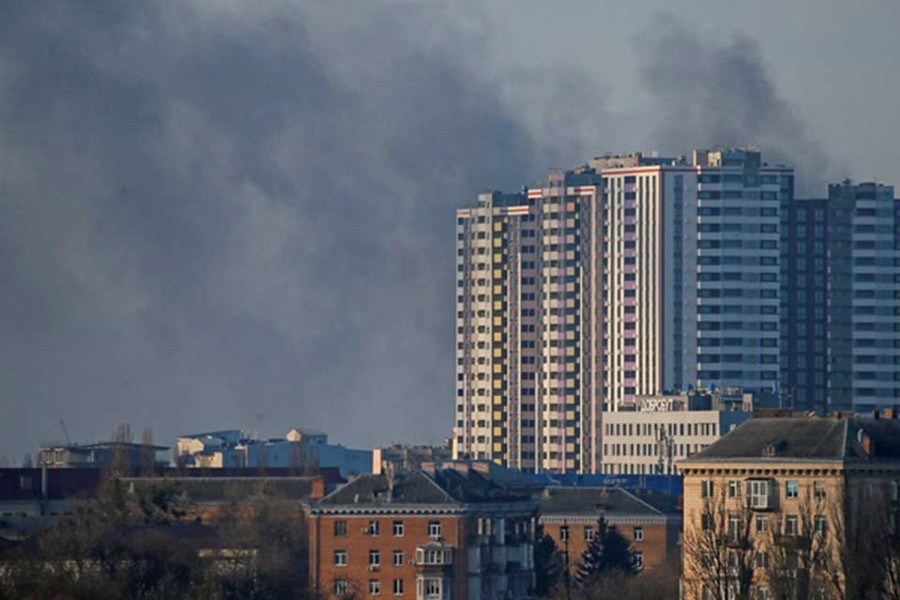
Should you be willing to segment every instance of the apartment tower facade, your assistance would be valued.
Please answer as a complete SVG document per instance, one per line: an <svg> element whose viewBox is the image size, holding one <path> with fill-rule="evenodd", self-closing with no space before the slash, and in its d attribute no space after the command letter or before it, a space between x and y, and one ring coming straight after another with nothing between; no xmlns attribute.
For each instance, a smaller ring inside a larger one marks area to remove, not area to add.
<svg viewBox="0 0 900 600"><path fill-rule="evenodd" d="M829 186L827 198L796 200L785 213L784 241L782 385L791 406L798 409L825 412L840 410L866 411L900 404L900 238L900 203L894 197L894 187L870 182L857 184L847 181Z"/></svg>
<svg viewBox="0 0 900 600"><path fill-rule="evenodd" d="M781 207L793 199L793 170L762 164L758 151L695 151L691 159L646 157L640 154L593 159L581 168L551 175L546 183L517 194L481 194L476 206L457 211L456 396L455 457L488 458L506 466L537 471L598 472L603 461L600 440L602 412L633 408L637 397L687 387L740 387L756 393L776 388L778 379L780 255L778 243Z"/></svg>

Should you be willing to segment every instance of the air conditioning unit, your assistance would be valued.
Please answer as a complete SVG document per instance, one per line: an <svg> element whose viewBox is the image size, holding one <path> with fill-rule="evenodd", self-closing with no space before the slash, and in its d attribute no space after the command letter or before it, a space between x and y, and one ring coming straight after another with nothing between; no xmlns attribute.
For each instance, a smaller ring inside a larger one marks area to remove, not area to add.
<svg viewBox="0 0 900 600"><path fill-rule="evenodd" d="M368 571L373 572L378 571L379 569L379 565L375 565L373 564L368 566Z"/></svg>

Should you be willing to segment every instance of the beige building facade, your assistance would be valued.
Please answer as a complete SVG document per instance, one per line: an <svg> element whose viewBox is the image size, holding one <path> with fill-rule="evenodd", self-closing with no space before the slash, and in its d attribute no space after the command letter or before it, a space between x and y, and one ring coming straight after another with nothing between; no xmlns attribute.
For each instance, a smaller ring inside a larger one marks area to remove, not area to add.
<svg viewBox="0 0 900 600"><path fill-rule="evenodd" d="M698 455L678 463L684 478L684 512L682 597L686 599L760 599L791 597L834 599L894 597L900 560L895 543L900 477L900 423L895 419L787 418L751 419Z"/></svg>

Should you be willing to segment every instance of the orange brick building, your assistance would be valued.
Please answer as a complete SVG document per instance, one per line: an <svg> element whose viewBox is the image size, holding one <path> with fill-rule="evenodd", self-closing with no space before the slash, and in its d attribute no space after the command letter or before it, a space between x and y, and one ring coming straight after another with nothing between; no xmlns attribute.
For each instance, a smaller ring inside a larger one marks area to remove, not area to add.
<svg viewBox="0 0 900 600"><path fill-rule="evenodd" d="M537 503L525 495L511 493L468 464L449 468L421 470L402 477L391 478L385 475L363 475L310 507L310 575L312 588L327 599L353 593L360 597L388 597L436 600L515 598L526 596L533 585L533 545Z"/></svg>
<svg viewBox="0 0 900 600"><path fill-rule="evenodd" d="M570 569L576 569L583 553L597 532L599 516L603 515L609 525L614 526L631 544L635 556L636 566L640 569L651 569L678 555L678 544L682 521L682 517L673 498L662 494L631 492L615 487L547 487L540 498L540 521L545 532L554 540L563 556L568 551Z"/></svg>

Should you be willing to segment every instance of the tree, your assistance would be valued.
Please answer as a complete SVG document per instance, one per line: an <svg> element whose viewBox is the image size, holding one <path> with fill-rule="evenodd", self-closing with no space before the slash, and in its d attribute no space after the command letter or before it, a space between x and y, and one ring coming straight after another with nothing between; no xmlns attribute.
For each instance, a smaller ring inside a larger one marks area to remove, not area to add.
<svg viewBox="0 0 900 600"><path fill-rule="evenodd" d="M535 581L534 594L539 597L547 597L557 585L563 572L564 566L564 561L552 537L544 531L542 525L538 525L535 538L534 557Z"/></svg>
<svg viewBox="0 0 900 600"><path fill-rule="evenodd" d="M768 585L772 595L777 598L791 598L795 600L821 600L830 596L827 583L829 565L834 555L835 547L828 523L824 489L820 495L811 487L807 485L806 494L800 499L795 513L790 515L782 514L772 516L768 531L757 534L762 548L758 564L764 573L763 577Z"/></svg>
<svg viewBox="0 0 900 600"><path fill-rule="evenodd" d="M598 521L597 531L582 556L581 562L576 571L574 577L577 584L582 587L590 585L603 575L617 571L627 576L634 574L635 570L633 553L629 541L613 526L609 526L605 518L601 515Z"/></svg>
<svg viewBox="0 0 900 600"><path fill-rule="evenodd" d="M687 592L686 597L716 600L750 600L754 582L755 568L764 550L751 533L755 520L748 504L749 497L726 500L725 487L717 484L715 491L703 499L699 515L692 515L687 519L683 536L683 555Z"/></svg>

